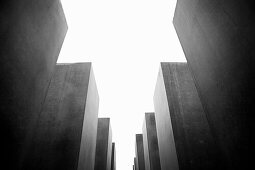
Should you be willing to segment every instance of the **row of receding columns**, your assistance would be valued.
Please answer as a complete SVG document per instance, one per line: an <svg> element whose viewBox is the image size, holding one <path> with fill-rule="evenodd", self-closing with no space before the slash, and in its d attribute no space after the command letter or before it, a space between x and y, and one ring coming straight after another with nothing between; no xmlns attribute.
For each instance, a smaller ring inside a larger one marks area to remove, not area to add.
<svg viewBox="0 0 255 170"><path fill-rule="evenodd" d="M35 1L31 0L13 1L0 1L0 66L0 104L0 133L2 137L0 143L2 147L0 160L1 166L8 170L56 170L60 169L71 170L114 170L116 166L116 160L115 143L112 143L110 124L110 118L98 118L99 97L91 63L60 64L56 64L59 53L67 31L67 25L61 4L59 0L52 0L48 1L42 0ZM105 161L105 165L100 163Z"/></svg>
<svg viewBox="0 0 255 170"><path fill-rule="evenodd" d="M166 170L171 169L175 170L184 169L223 169L227 166L222 153L208 121L192 75L188 66L187 63L161 63L156 85L154 96L154 101L155 113L145 113L145 116L143 126L143 133L136 135L135 147L134 170Z"/></svg>
<svg viewBox="0 0 255 170"><path fill-rule="evenodd" d="M252 78L253 72L254 40L255 16L252 1L226 1L214 0L200 1L178 0L173 21L174 25L188 63L161 63L154 95L154 109L155 120L152 121L156 128L156 133L154 128L149 127L143 128L143 134L136 135L136 149L135 164L139 163L133 168L141 170L173 170L226 169L231 170L238 169L249 169L252 165L252 153L254 133L253 132L253 116L252 97L253 86ZM143 138L143 149L138 149L139 142ZM148 114L146 112L144 124L147 124ZM160 167L157 167L158 161L160 159ZM136 161L142 159L145 161Z"/></svg>
<svg viewBox="0 0 255 170"><path fill-rule="evenodd" d="M217 149L215 141L212 136L199 96L187 63L161 63L154 95L154 101L155 113L145 113L145 118L143 126L143 134L136 134L136 156L135 160L139 160L136 164L135 169L139 170L182 169L201 169L205 168L210 169L214 169L221 166L220 161L220 155Z"/></svg>

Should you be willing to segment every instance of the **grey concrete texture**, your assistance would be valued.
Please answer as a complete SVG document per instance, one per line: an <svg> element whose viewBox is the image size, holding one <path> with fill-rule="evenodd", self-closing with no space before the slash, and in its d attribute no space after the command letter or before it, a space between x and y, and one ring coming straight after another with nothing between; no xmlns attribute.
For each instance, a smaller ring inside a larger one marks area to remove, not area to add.
<svg viewBox="0 0 255 170"><path fill-rule="evenodd" d="M32 131L42 106L53 71L63 42L67 31L67 25L61 4L58 0L4 0L0 2L0 64L0 100L1 104L0 109L1 116L0 121L0 132L4 137L0 142L1 146L4 146L1 151L3 157L0 164L8 169L20 169L26 154L27 148L32 137Z"/></svg>
<svg viewBox="0 0 255 170"><path fill-rule="evenodd" d="M224 169L224 164L219 147L216 143L211 132L208 122L195 85L187 63L161 63L154 95L154 103L157 127L161 164L162 170L175 169L185 170L187 169L191 170L208 169Z"/></svg>
<svg viewBox="0 0 255 170"><path fill-rule="evenodd" d="M144 153L143 138L143 135L141 134L136 134L135 145L135 151L137 163L138 164L137 169L140 170L145 170L145 166Z"/></svg>
<svg viewBox="0 0 255 170"><path fill-rule="evenodd" d="M31 145L28 149L23 169L54 170L62 169L71 170L78 170L83 169L94 170L94 160L96 147L97 123L99 100L98 93L92 68L91 63L77 63L75 64L60 64L56 65L55 71L51 80L41 114L38 118L36 126L34 130L33 137Z"/></svg>
<svg viewBox="0 0 255 170"><path fill-rule="evenodd" d="M116 149L114 141L112 144L112 148L111 161L111 170L116 170Z"/></svg>
<svg viewBox="0 0 255 170"><path fill-rule="evenodd" d="M94 170L111 170L111 163L112 145L112 132L110 122L110 118L98 118L97 136L96 147L95 166Z"/></svg>
<svg viewBox="0 0 255 170"><path fill-rule="evenodd" d="M229 169L248 169L249 163L244 164L242 163L252 159L250 150L253 146L252 140L253 136L253 122L252 109L253 67L254 63L253 56L255 55L254 48L255 13L253 1L248 1L237 0L233 2L229 0L223 1L218 0L212 1L208 0L202 1L195 0L191 1L185 0L178 0L173 22L195 81L208 121L215 139L220 147Z"/></svg>
<svg viewBox="0 0 255 170"><path fill-rule="evenodd" d="M161 170L161 167L159 153L158 142L156 126L155 115L152 111L151 113L145 113L145 117L143 125L143 140L144 152L145 166L145 170Z"/></svg>

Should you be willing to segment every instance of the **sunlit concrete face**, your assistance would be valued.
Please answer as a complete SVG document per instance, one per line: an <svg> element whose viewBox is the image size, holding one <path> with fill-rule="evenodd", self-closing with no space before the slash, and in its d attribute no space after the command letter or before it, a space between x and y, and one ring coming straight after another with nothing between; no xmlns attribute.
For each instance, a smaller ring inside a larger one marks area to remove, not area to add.
<svg viewBox="0 0 255 170"><path fill-rule="evenodd" d="M144 150L143 139L143 135L141 134L136 134L135 143L135 153L137 161L138 166L138 170L145 170Z"/></svg>
<svg viewBox="0 0 255 170"><path fill-rule="evenodd" d="M218 144L225 158L225 161L229 169L247 169L249 163L244 165L251 157L250 153L252 133L251 128L253 123L251 118L252 88L252 69L253 65L252 58L254 55L254 34L255 22L254 6L251 1L221 1L217 0L213 1L198 1L178 0L173 23L175 27L189 65L193 74L197 88L207 116L211 129Z"/></svg>
<svg viewBox="0 0 255 170"><path fill-rule="evenodd" d="M160 160L159 156L158 143L157 133L156 126L155 118L155 114L151 112L152 113L145 113L145 117L143 125L143 140L144 152L145 166L145 170L161 170Z"/></svg>
<svg viewBox="0 0 255 170"><path fill-rule="evenodd" d="M17 169L21 167L25 158L27 149L32 138L32 130L35 124L45 97L48 85L65 36L67 29L67 25L63 11L59 0L39 0L35 1L31 0L9 0L0 2L0 59L0 92L0 100L1 104L0 109L1 114L0 123L0 132L4 137L0 143L3 147L1 151L4 156L1 160L1 166L13 169Z"/></svg>
<svg viewBox="0 0 255 170"><path fill-rule="evenodd" d="M96 144L97 127L98 105L98 94L92 69L91 63L79 63L77 64L63 64L57 65L49 86L45 101L40 115L35 128L31 145L28 149L27 153L26 162L24 169L58 170L63 169L69 170L86 169L94 169L94 163Z"/></svg>
<svg viewBox="0 0 255 170"><path fill-rule="evenodd" d="M189 170L218 169L224 169L222 157L219 147L217 146L212 134L202 105L191 73L188 67L187 63L161 63L155 90L154 98L155 114L156 115L157 131L161 164L162 169L166 170L171 169L182 170L191 169Z"/></svg>
<svg viewBox="0 0 255 170"><path fill-rule="evenodd" d="M111 170L111 163L112 145L112 132L110 124L110 119L108 118L98 118L97 136L96 147L95 166L94 170Z"/></svg>

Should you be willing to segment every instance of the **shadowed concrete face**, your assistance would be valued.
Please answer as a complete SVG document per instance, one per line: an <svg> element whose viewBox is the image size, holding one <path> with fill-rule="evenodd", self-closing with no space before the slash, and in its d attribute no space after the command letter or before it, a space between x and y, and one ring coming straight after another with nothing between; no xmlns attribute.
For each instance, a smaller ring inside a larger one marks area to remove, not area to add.
<svg viewBox="0 0 255 170"><path fill-rule="evenodd" d="M67 26L62 8L59 0L8 0L0 2L0 59L0 94L0 100L1 104L0 109L1 114L0 123L0 132L4 137L1 141L1 146L4 146L1 151L4 157L1 161L1 166L11 169L19 169L24 159L28 147L32 137L32 129L33 129L46 94L47 89L52 74L67 30Z"/></svg>
<svg viewBox="0 0 255 170"><path fill-rule="evenodd" d="M154 95L154 102L158 136L161 164L162 170L174 169L178 170L179 169L184 170L188 169L192 170L215 169L220 169L224 168L219 148L216 144L211 132L208 122L197 92L192 76L186 63L161 63Z"/></svg>
<svg viewBox="0 0 255 170"><path fill-rule="evenodd" d="M190 67L204 108L207 115L208 121L214 136L223 153L229 169L247 169L249 164L244 164L247 160L251 159L250 149L253 145L251 141L252 135L253 120L251 115L252 91L252 79L253 56L255 55L254 48L255 13L253 1L244 1L240 0L232 1L228 0L224 1L217 0L211 1L207 0L203 1L193 0L194 1L184 0L178 0L174 18L174 24L188 63Z"/></svg>
<svg viewBox="0 0 255 170"><path fill-rule="evenodd" d="M98 118L97 136L96 149L95 166L94 170L111 170L111 163L112 145L112 135L110 123L110 118Z"/></svg>
<svg viewBox="0 0 255 170"><path fill-rule="evenodd" d="M69 170L86 169L93 169L96 145L97 121L99 99L91 64L92 63L81 63L77 64L61 64L56 66L55 72L52 78L42 111L37 121L37 125L34 131L33 139L26 158L24 169L58 170L63 169Z"/></svg>
<svg viewBox="0 0 255 170"><path fill-rule="evenodd" d="M144 154L143 138L143 135L141 134L136 134L136 140L135 147L136 147L135 149L137 162L138 166L138 170L145 170Z"/></svg>
<svg viewBox="0 0 255 170"><path fill-rule="evenodd" d="M112 149L111 162L111 170L116 170L116 155L115 144L113 141L112 145Z"/></svg>
<svg viewBox="0 0 255 170"><path fill-rule="evenodd" d="M160 160L159 156L158 143L156 125L155 118L155 114L153 113L145 113L145 119L143 125L143 142L144 150L145 168L147 170L161 170Z"/></svg>

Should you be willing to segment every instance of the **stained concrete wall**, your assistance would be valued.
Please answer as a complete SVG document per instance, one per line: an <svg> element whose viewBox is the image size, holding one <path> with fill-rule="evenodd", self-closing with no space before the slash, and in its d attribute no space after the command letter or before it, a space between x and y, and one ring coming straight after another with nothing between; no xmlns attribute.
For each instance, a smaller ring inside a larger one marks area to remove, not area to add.
<svg viewBox="0 0 255 170"><path fill-rule="evenodd" d="M99 99L96 85L92 69L91 63L79 63L75 64L63 64L57 65L49 87L42 111L37 121L37 125L35 129L32 141L27 153L24 169L55 170L62 169L71 170L84 169L89 169L93 170L96 145L97 126L97 122Z"/></svg>
<svg viewBox="0 0 255 170"><path fill-rule="evenodd" d="M252 73L254 50L255 11L253 1L246 1L238 0L233 2L229 0L223 1L217 0L213 1L207 0L203 1L193 0L178 0L174 18L174 24L188 63L194 76L195 82L211 128L214 136L224 156L229 169L245 169L249 167L247 162L244 166L243 162L251 159L250 149L252 146L252 129L253 125L251 113L252 111Z"/></svg>
<svg viewBox="0 0 255 170"><path fill-rule="evenodd" d="M0 109L1 114L0 121L0 132L3 137L0 143L2 147L1 152L4 156L1 160L1 165L9 169L20 169L26 154L27 148L30 144L32 137L32 129L34 129L35 123L40 112L55 65L57 59L67 30L67 26L62 7L59 0L39 0L35 1L31 0L8 0L0 2L0 59L0 94L0 100L1 104Z"/></svg>
<svg viewBox="0 0 255 170"><path fill-rule="evenodd" d="M154 102L158 136L160 156L162 169L166 170L171 169L191 170L208 169L224 169L224 164L219 147L217 146L212 134L203 108L194 83L193 78L188 67L187 63L162 63L159 72L154 97Z"/></svg>
<svg viewBox="0 0 255 170"><path fill-rule="evenodd" d="M113 141L112 145L112 149L111 160L111 170L116 170L116 151L115 144Z"/></svg>
<svg viewBox="0 0 255 170"><path fill-rule="evenodd" d="M138 166L138 170L145 170L144 154L143 138L143 135L141 134L136 134L135 148L135 152Z"/></svg>
<svg viewBox="0 0 255 170"><path fill-rule="evenodd" d="M145 113L145 119L143 125L143 140L144 152L145 166L145 170L161 170L160 159L159 155L158 142L156 126L155 115L154 113Z"/></svg>
<svg viewBox="0 0 255 170"><path fill-rule="evenodd" d="M112 144L112 135L110 123L110 118L98 118L97 137L96 147L95 166L94 170L110 170L111 168L111 162Z"/></svg>

